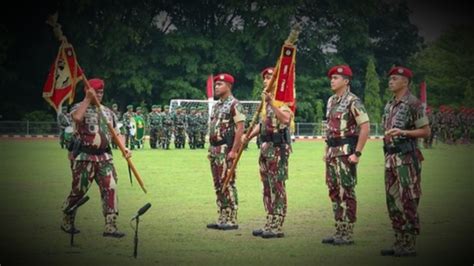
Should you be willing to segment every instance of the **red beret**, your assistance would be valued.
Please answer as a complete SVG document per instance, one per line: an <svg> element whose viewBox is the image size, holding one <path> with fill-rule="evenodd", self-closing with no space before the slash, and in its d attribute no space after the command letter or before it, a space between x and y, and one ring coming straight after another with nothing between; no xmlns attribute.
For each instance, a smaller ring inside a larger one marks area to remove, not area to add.
<svg viewBox="0 0 474 266"><path fill-rule="evenodd" d="M261 73L262 78L265 78L265 75L268 74L273 74L274 72L274 68L272 67L268 67L264 69Z"/></svg>
<svg viewBox="0 0 474 266"><path fill-rule="evenodd" d="M330 79L332 75L337 74L346 76L351 77L353 76L351 68L347 65L338 65L333 67L328 71L328 76Z"/></svg>
<svg viewBox="0 0 474 266"><path fill-rule="evenodd" d="M90 86L95 90L99 90L104 89L104 81L100 79L94 78L95 79L90 79L89 82Z"/></svg>
<svg viewBox="0 0 474 266"><path fill-rule="evenodd" d="M222 74L215 75L214 78L214 82L220 81L224 81L229 83L232 84L234 83L234 77L232 75L225 73L220 73Z"/></svg>
<svg viewBox="0 0 474 266"><path fill-rule="evenodd" d="M395 75L401 75L411 79L413 76L413 74L411 70L405 67L399 66L394 66L396 67L392 67L388 73L388 76Z"/></svg>

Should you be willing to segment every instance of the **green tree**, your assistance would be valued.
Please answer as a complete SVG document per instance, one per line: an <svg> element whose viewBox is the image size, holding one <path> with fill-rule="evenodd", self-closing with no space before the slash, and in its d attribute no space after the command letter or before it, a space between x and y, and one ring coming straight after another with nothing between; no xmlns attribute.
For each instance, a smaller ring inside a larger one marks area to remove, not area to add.
<svg viewBox="0 0 474 266"><path fill-rule="evenodd" d="M364 104L371 120L375 122L376 121L381 121L382 104L382 100L380 94L380 82L376 71L374 59L372 56L369 60L366 71L365 82L365 91Z"/></svg>

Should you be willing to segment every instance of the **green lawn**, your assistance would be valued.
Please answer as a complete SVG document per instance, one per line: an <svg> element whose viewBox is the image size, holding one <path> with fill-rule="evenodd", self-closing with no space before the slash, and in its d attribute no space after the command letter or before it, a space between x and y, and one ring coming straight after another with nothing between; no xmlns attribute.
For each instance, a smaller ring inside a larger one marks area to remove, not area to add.
<svg viewBox="0 0 474 266"><path fill-rule="evenodd" d="M76 224L82 231L76 238L77 247L69 247L69 237L59 230L62 203L69 191L71 178L66 152L54 141L13 141L1 140L0 145L0 164L2 171L0 182L1 206L0 265L9 265L2 259L17 263L33 260L40 264L81 265L88 263L99 264L142 264L259 265L438 265L457 264L464 257L471 266L473 262L473 215L472 198L474 166L470 146L452 146L440 145L431 150L424 150L425 159L422 178L423 195L420 206L422 233L418 240L419 257L403 259L379 256L379 249L392 244L392 233L385 205L383 167L383 159L380 141L369 142L359 166L359 178L356 190L358 198L358 220L355 230L355 245L346 247L325 246L320 243L321 238L333 232L332 213L324 178L324 166L321 159L324 146L323 142L296 142L290 161L290 176L287 185L289 207L285 227L286 238L268 240L252 237L251 230L262 225L265 215L262 202L262 188L258 174L257 160L258 152L254 144L245 152L239 166L237 185L240 199L239 230L225 232L205 229L206 224L216 218L215 198L205 150L173 150L167 151L146 149L134 152L133 159L146 184L149 194L144 194L135 182L130 186L125 162L117 155L115 163L119 176L119 227L128 234L124 239L102 238L103 222L97 185L93 185L89 193L91 200L79 210ZM139 256L136 261L132 256L133 236L129 221L132 215L147 202L151 202L153 206L141 221Z"/></svg>

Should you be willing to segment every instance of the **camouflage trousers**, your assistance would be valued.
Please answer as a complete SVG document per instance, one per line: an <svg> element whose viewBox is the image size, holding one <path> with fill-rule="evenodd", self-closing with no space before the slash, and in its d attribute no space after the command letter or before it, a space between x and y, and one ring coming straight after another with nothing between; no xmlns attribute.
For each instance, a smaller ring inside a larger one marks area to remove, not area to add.
<svg viewBox="0 0 474 266"><path fill-rule="evenodd" d="M356 165L349 163L348 158L350 156L336 156L338 157L327 158L326 163L326 181L329 191L329 196L331 200L333 208L334 216L336 222L345 222L354 223L356 220L356 212L357 204L355 192L355 186L357 182L356 173Z"/></svg>
<svg viewBox="0 0 474 266"><path fill-rule="evenodd" d="M274 144L270 142L264 142L261 147L259 160L260 174L263 185L263 201L265 209L268 215L278 215L284 218L287 212L287 197L285 185L285 182L288 178L288 169L289 147L288 145L280 146L274 146ZM283 159L282 156L282 151L283 153Z"/></svg>
<svg viewBox="0 0 474 266"><path fill-rule="evenodd" d="M223 186L223 182L226 176L227 170L232 166L232 161L227 159L227 155L229 151L226 144L218 146L210 146L208 158L210 162L210 166L213 179L214 187L216 195L216 201L218 209L225 209L238 210L238 196L237 189L235 183L236 175L232 176L224 192L222 190Z"/></svg>
<svg viewBox="0 0 474 266"><path fill-rule="evenodd" d="M98 162L88 161L72 161L72 187L69 195L63 205L63 211L73 206L86 194L94 180L98 184L100 191L102 202L102 209L104 216L118 213L117 201L117 193L116 189L117 185L117 177L115 169L111 160L109 161L102 161Z"/></svg>
<svg viewBox="0 0 474 266"><path fill-rule="evenodd" d="M420 223L418 213L418 207L421 194L421 188L420 184L421 178L421 163L416 164L412 163L397 166L385 168L385 180L386 200L389 216L391 220L394 231L410 233L415 235L419 234L420 228Z"/></svg>

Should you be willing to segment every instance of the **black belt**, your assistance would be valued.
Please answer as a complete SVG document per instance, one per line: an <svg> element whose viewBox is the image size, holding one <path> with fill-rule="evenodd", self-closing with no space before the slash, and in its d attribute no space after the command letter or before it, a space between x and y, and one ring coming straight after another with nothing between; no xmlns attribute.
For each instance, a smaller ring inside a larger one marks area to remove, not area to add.
<svg viewBox="0 0 474 266"><path fill-rule="evenodd" d="M210 144L213 146L218 146L226 144L228 142L224 139L217 141L212 141L211 139Z"/></svg>
<svg viewBox="0 0 474 266"><path fill-rule="evenodd" d="M272 133L274 134L260 135L260 142L263 143L267 142L271 142L275 145L279 145L284 144L289 142L289 140L287 138L287 134L285 133Z"/></svg>
<svg viewBox="0 0 474 266"><path fill-rule="evenodd" d="M327 145L330 147L337 147L342 146L348 144L351 146L356 146L358 141L358 136L351 136L353 137L341 138L328 138L326 141Z"/></svg>
<svg viewBox="0 0 474 266"><path fill-rule="evenodd" d="M107 148L103 149L99 149L87 147L81 147L79 150L79 152L84 153L91 155L101 155L105 153L111 153L111 149L109 145Z"/></svg>

